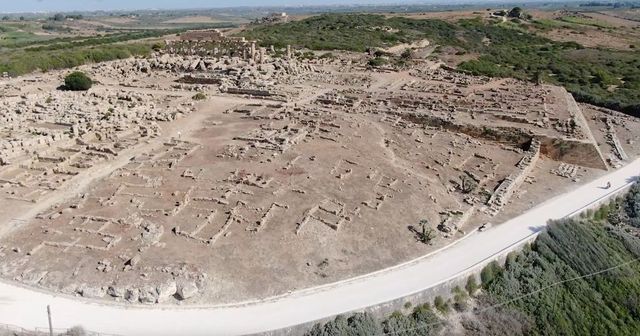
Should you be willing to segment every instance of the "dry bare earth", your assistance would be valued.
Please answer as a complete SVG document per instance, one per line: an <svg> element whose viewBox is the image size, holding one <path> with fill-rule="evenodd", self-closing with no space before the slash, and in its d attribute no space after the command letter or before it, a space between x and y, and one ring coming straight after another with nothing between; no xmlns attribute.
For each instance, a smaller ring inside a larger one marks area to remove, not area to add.
<svg viewBox="0 0 640 336"><path fill-rule="evenodd" d="M467 232L493 217L473 210L471 204L481 208L482 188L492 191L508 176L518 173L525 153L512 143L484 139L481 127L503 126L549 136L575 139L591 149L587 130L578 123L581 134L569 134L565 126L570 116L566 92L558 87L533 85L505 79L492 80L440 72L373 73L355 67L319 66L326 72L301 75L299 84L276 84L277 88L291 92L288 104L220 94L198 105L196 111L177 121L162 123L163 136L131 148L111 166L106 162L106 176L88 187L50 193L60 204L47 204L39 219L29 220L0 242L3 276L70 294L89 288L83 295L104 295L105 287L155 286L172 280L197 279L201 294L190 303L224 303L269 296L367 273L417 257L462 237L462 231L436 235L433 245L421 244L409 228L425 218L431 227L469 213L469 220L458 222L458 230ZM498 218L509 218L574 184L569 178L550 173L562 164L545 157L533 164L531 173ZM157 101L153 105L173 107L189 100L193 92L171 88L175 74L161 76L153 72L126 75L133 87L119 85L124 80L116 75L96 73L101 84L95 90L122 90L127 94L152 95ZM476 127L458 133L409 117L415 111ZM60 73L44 75L43 81L20 88L27 97L44 98L38 88L56 86ZM464 194L456 187L462 174L477 176L481 185L474 193ZM624 148L637 141L637 132L632 128L621 135ZM581 168L577 173L584 181L603 172L594 168ZM343 95L361 103L360 107L337 104ZM2 209L14 209L17 200L2 199Z"/></svg>

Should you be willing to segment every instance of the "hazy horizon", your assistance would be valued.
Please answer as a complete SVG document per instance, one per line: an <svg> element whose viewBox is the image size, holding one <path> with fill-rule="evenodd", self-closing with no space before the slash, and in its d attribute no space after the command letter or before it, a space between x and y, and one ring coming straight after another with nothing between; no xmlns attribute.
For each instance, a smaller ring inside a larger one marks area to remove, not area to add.
<svg viewBox="0 0 640 336"><path fill-rule="evenodd" d="M392 5L405 4L433 4L448 5L446 4L513 2L518 1L498 0L454 0L450 1L422 0L395 1L391 0L331 0L327 1L309 0L243 0L239 1L229 0L219 0L215 1L205 0L192 0L188 1L172 0L140 0L136 1L128 0L24 0L17 2L4 0L5 4L0 8L0 12L9 13L85 11L101 11L159 9L183 9L237 7L247 6L258 7L281 6L363 5L381 5L388 4ZM537 2L529 0L524 2Z"/></svg>

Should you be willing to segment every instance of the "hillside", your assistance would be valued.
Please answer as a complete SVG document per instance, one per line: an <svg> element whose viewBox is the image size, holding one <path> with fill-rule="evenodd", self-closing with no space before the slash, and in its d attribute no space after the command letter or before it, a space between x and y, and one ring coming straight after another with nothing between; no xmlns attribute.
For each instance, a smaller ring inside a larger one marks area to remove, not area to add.
<svg viewBox="0 0 640 336"><path fill-rule="evenodd" d="M254 27L242 33L246 38L258 40L263 46L283 47L287 45L314 50L343 50L363 53L371 48L383 48L398 44L427 39L439 45L434 56L452 58L459 69L478 75L486 75L496 77L512 77L534 81L541 81L565 86L580 101L614 109L640 117L640 53L636 50L618 50L600 47L588 48L576 42L559 42L543 36L549 24L549 20L527 22L516 19L504 23L478 17L474 19L462 19L454 22L437 19L421 19L365 14L325 14L283 24ZM569 34L573 26L559 27Z"/></svg>

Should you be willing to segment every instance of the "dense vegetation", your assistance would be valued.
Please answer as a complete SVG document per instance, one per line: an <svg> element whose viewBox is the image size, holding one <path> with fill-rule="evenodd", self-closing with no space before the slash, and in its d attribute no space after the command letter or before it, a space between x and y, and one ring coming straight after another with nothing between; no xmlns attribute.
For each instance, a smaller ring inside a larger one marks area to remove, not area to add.
<svg viewBox="0 0 640 336"><path fill-rule="evenodd" d="M352 14L326 14L284 24L256 27L244 33L246 37L259 40L264 46L273 45L280 48L289 45L317 50L343 50L363 52L371 48L383 47L425 39L443 46L453 47L458 55L467 54L479 55L475 59L461 63L458 69L481 75L521 78L525 80L542 81L565 86L578 100L622 111L640 117L640 52L585 48L576 43L556 42L535 34L525 23L509 22L503 23L489 22L479 19L461 20L455 23L429 19L418 20L399 17L386 18L380 15ZM541 20L536 25L542 25Z"/></svg>
<svg viewBox="0 0 640 336"><path fill-rule="evenodd" d="M492 263L483 272L483 286L486 297L484 310L493 302L505 303L504 310L525 317L518 321L512 320L508 328L519 334L538 335L640 335L640 243L639 232L626 225L640 220L640 185L636 185L624 200L616 201L602 208L590 218L555 224L539 236L533 245L521 252L510 255L504 268ZM487 321L468 322L472 329L476 329ZM623 216L623 221L614 220L615 225L608 219Z"/></svg>
<svg viewBox="0 0 640 336"><path fill-rule="evenodd" d="M158 37L166 35L173 34L183 31L184 30L149 30L145 31L120 33L103 36L95 36L69 40L69 39L50 40L44 45L27 48L26 51L43 51L62 50L72 48L92 46L104 45L135 40ZM41 42L40 44L45 44Z"/></svg>
<svg viewBox="0 0 640 336"><path fill-rule="evenodd" d="M469 335L640 335L640 184L636 184L626 196L613 201L594 212L588 211L582 218L554 223L529 246L508 256L503 267L494 261L481 271L482 291L478 294L478 285L472 276L463 290L457 287L453 292L453 299L435 298L434 306L441 315L449 314L452 308L460 312L469 311L468 297L475 297L475 307L471 314L462 314L462 325ZM433 335L445 328L447 322L439 318L426 304L417 308L408 316L396 312L381 323L368 315L358 314L348 318L340 317L325 324L317 324L306 336L324 335ZM417 331L420 326L428 326L429 330Z"/></svg>
<svg viewBox="0 0 640 336"><path fill-rule="evenodd" d="M286 24L262 26L255 28L244 33L247 38L258 40L264 46L273 45L277 47L284 47L290 45L317 50L346 50L363 52L372 47L385 47L426 38L435 38L434 33L441 40L454 40L455 27L443 21L435 20L412 20L399 17L388 19L381 15L363 14L325 14L298 21L294 21Z"/></svg>
<svg viewBox="0 0 640 336"><path fill-rule="evenodd" d="M0 54L0 73L6 72L13 76L25 74L39 70L46 71L57 69L73 68L73 67L88 63L108 61L118 59L123 59L138 55L143 56L149 55L152 50L150 45L144 44L114 44L112 45L104 45L93 47L70 48L62 50L42 51L16 50Z"/></svg>
<svg viewBox="0 0 640 336"><path fill-rule="evenodd" d="M411 314L405 315L399 312L395 312L382 321L381 321L366 313L357 313L347 318L343 316L338 316L333 320L323 324L317 324L304 336L381 336L385 335L412 336L424 336L437 335L443 326L440 319L434 313L429 305L425 304L415 308Z"/></svg>

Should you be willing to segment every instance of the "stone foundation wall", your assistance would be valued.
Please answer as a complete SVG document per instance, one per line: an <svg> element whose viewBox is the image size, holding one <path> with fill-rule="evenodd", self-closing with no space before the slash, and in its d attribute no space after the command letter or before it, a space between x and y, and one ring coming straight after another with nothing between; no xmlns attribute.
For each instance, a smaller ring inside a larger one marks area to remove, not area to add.
<svg viewBox="0 0 640 336"><path fill-rule="evenodd" d="M608 167L595 144L590 142L576 140L552 138L543 136L541 136L541 153L546 156L554 160L571 164L597 169L608 170Z"/></svg>

